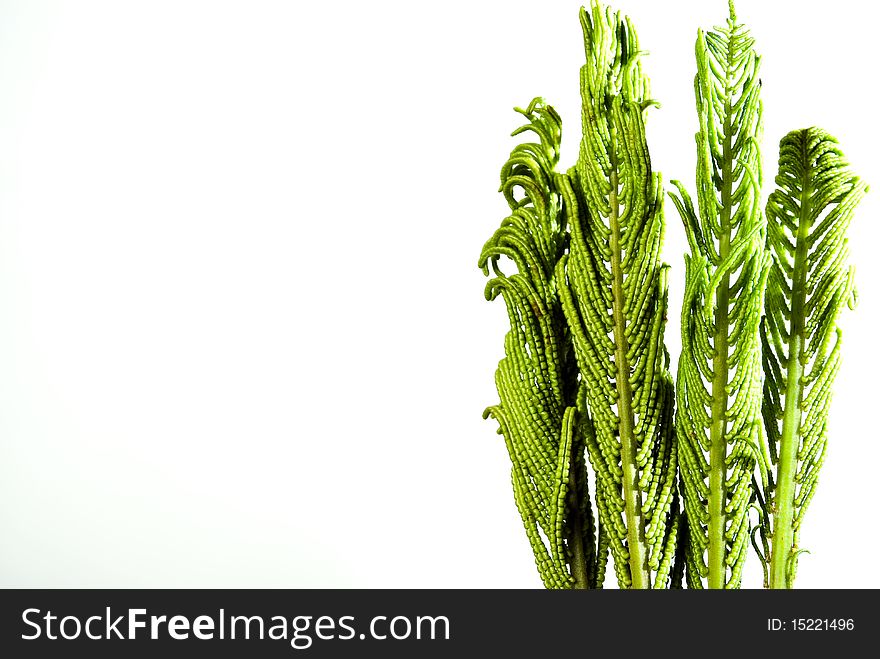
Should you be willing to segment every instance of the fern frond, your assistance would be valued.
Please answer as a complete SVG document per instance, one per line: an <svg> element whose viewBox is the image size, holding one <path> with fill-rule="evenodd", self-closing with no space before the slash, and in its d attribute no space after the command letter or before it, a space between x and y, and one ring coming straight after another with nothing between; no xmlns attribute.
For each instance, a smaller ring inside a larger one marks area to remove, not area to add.
<svg viewBox="0 0 880 659"><path fill-rule="evenodd" d="M667 298L666 271L658 258L663 236L662 196L660 176L653 172L646 142L643 114L650 103L648 80L642 74L637 36L629 19L594 2L590 11L580 10L587 62L581 69L582 120L583 134L577 165L558 181L571 236L570 253L558 262L556 276L583 383L583 397L596 433L588 438L587 447L596 476L596 497L600 524L599 565L604 565L606 547L610 549L621 588L665 588L670 580L677 538L678 509L674 507L676 468L672 419L674 395L663 338Z"/></svg>
<svg viewBox="0 0 880 659"><path fill-rule="evenodd" d="M482 250L479 265L487 275L495 273L486 286L486 298L504 297L511 326L505 338L505 356L499 363L495 380L501 403L485 411L498 421L512 462L512 477L515 499L543 581L547 588L584 588L600 586L597 573L594 523L587 485L584 445L592 441L593 429L586 412L577 408L578 381L571 343L556 290L555 267L566 247L567 236L559 183L561 176L553 171L558 161L562 122L553 108L537 98L525 109L516 109L529 121L512 135L532 131L540 140L516 145L501 172L501 189L512 211ZM518 272L506 276L498 265L502 256L512 260Z"/></svg>
<svg viewBox="0 0 880 659"><path fill-rule="evenodd" d="M763 496L772 515L761 526L765 546L772 537L769 565L769 587L792 588L799 554L798 535L803 516L813 495L826 449L831 388L840 364L841 333L836 323L844 305L854 305L853 270L847 264L848 251L845 233L867 188L851 170L835 139L820 128L793 131L781 140L777 189L770 195L767 205L768 228L767 243L774 257L768 284L762 334L765 374L763 415L775 478L768 479Z"/></svg>
<svg viewBox="0 0 880 659"><path fill-rule="evenodd" d="M765 250L765 220L759 208L761 173L759 142L761 133L760 62L747 29L737 22L731 2L728 23L709 32L699 31L696 46L697 72L695 87L699 128L697 135L697 209L683 185L673 180L679 194L670 194L683 220L691 253L686 259L686 283L682 317L682 350L677 377L677 433L688 530L687 566L689 587L702 587L704 578L710 588L739 588L750 533L748 513L752 492L750 483L764 443L760 427L761 385L759 326L770 255Z"/></svg>

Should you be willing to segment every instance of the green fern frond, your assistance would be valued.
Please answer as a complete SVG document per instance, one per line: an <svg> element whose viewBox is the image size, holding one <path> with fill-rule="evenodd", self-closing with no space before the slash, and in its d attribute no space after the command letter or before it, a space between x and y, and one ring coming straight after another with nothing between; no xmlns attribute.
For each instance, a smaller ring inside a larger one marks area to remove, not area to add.
<svg viewBox="0 0 880 659"><path fill-rule="evenodd" d="M777 188L769 197L767 207L768 228L767 243L774 257L768 282L762 334L765 379L763 415L775 477L768 478L762 498L770 518L765 517L760 528L766 548L772 538L769 560L769 587L792 588L797 565L799 529L807 507L813 495L826 448L831 387L840 365L841 334L836 322L844 305L854 306L853 269L847 265L848 248L845 235L856 208L868 188L851 170L835 139L819 128L793 131L781 140Z"/></svg>
<svg viewBox="0 0 880 659"><path fill-rule="evenodd" d="M556 277L582 380L581 409L588 408L596 434L586 436L590 460L596 474L599 527L598 550L600 571L610 549L621 588L665 588L670 582L677 537L678 509L674 507L676 466L673 426L674 395L663 338L667 296L665 267L658 260L663 236L661 177L653 172L646 142L643 115L650 102L648 80L642 74L637 36L629 19L594 2L590 11L580 10L587 60L581 72L583 136L577 165L559 180L564 212L571 231L570 253L559 260Z"/></svg>
<svg viewBox="0 0 880 659"><path fill-rule="evenodd" d="M679 194L670 194L683 220L691 253L686 258L686 282L682 318L682 349L677 378L677 433L688 530L687 577L690 588L701 588L705 577L710 588L739 588L749 537L749 510L752 477L762 452L759 324L770 257L765 250L765 221L759 207L761 163L758 143L761 135L760 62L747 29L738 23L731 2L728 23L709 32L699 31L696 46L697 72L695 90L700 127L697 136L697 211L684 186L673 180Z"/></svg>
<svg viewBox="0 0 880 659"><path fill-rule="evenodd" d="M516 504L523 520L540 575L547 588L598 587L594 525L587 483L584 447L594 434L587 413L577 410L577 373L569 336L556 291L555 266L566 248L567 234L559 189L560 175L553 171L558 161L562 122L553 108L536 97L526 110L518 109L529 121L512 135L533 131L541 140L516 146L501 171L501 189L512 211L482 250L479 265L487 275L495 273L486 286L486 299L504 296L511 327L505 338L505 357L500 361L495 378L501 403L485 411L498 421L512 462L512 478ZM518 272L506 276L498 265L502 256L512 260Z"/></svg>

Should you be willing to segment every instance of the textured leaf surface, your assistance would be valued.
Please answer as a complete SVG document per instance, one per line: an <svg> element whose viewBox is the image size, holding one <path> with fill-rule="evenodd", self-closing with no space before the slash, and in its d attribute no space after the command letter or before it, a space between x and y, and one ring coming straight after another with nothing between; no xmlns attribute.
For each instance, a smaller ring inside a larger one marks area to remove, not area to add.
<svg viewBox="0 0 880 659"><path fill-rule="evenodd" d="M677 533L678 511L674 502L676 464L672 418L674 396L663 339L666 308L666 273L659 256L663 236L662 191L659 174L653 173L645 137L644 114L649 102L648 80L642 75L637 38L629 19L596 4L581 13L587 63L581 69L582 119L583 135L578 163L561 182L562 204L571 229L570 253L557 265L557 280L582 379L581 409L588 409L596 430L587 437L588 453L596 474L599 527L598 551L600 571L610 549L620 587L666 587L669 583Z"/></svg>
<svg viewBox="0 0 880 659"><path fill-rule="evenodd" d="M685 257L686 282L682 316L682 349L676 383L678 448L688 527L687 572L688 586L722 588L739 588L748 544L751 483L762 440L760 420L761 374L759 328L769 257L764 247L766 223L759 207L761 162L758 144L761 133L759 59L748 31L737 22L732 6L727 25L699 33L696 46L698 72L694 83L700 127L697 136L697 209L684 187L675 181L679 195L671 195L684 222L691 254Z"/></svg>
<svg viewBox="0 0 880 659"><path fill-rule="evenodd" d="M841 333L836 323L844 305L854 305L853 270L847 263L848 252L845 234L857 207L868 187L853 174L835 139L819 127L790 132L781 142L777 188L769 197L767 207L768 228L767 241L774 258L768 281L762 335L765 378L763 416L773 470L764 481L761 530L766 586L792 587L799 553L798 536L803 516L812 497L826 449L832 385L840 364ZM773 541L772 556L767 556L771 537Z"/></svg>
<svg viewBox="0 0 880 659"><path fill-rule="evenodd" d="M515 500L533 550L539 572L547 588L597 587L595 533L587 482L584 446L594 435L586 412L576 409L577 373L569 336L556 291L555 266L566 248L567 236L559 189L560 175L553 171L558 161L562 124L554 109L535 98L526 110L518 110L529 122L513 134L532 131L541 141L520 144L514 149L501 171L501 188L512 211L484 247L478 263L486 274L495 273L486 286L486 298L503 297L511 323L495 378L501 403L485 411L498 421L512 462L512 478ZM507 276L499 267L502 256L514 262L517 272Z"/></svg>

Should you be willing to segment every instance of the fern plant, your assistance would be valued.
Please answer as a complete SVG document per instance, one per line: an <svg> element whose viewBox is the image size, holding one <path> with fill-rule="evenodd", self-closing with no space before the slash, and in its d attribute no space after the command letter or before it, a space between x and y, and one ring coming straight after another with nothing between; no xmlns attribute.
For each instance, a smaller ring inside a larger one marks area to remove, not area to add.
<svg viewBox="0 0 880 659"><path fill-rule="evenodd" d="M587 59L581 71L583 136L578 164L565 174L556 173L561 126L557 113L537 99L523 112L531 122L521 129L536 132L541 142L517 146L502 171L502 188L513 212L483 249L479 266L496 274L487 287L487 298L504 295L512 325L495 379L501 402L486 411L498 421L512 461L515 498L546 587L599 587L603 583L609 550L621 587L665 587L671 583L679 520L675 491L676 467L672 418L674 395L663 338L666 304L666 275L658 257L663 235L662 192L659 176L652 172L642 117L650 104L647 79L641 74L637 38L629 20L594 2L590 11L580 10ZM585 446L596 474L598 525L594 521L587 490ZM518 273L506 277L497 266L501 255L514 260Z"/></svg>
<svg viewBox="0 0 880 659"><path fill-rule="evenodd" d="M580 10L587 62L581 69L582 121L583 134L577 163L563 181L562 195L571 233L570 253L562 257L556 269L563 309L568 322L582 379L581 397L595 425L595 434L587 437L590 460L596 475L596 495L599 523L598 549L601 568L609 548L621 588L665 588L669 583L677 536L678 512L675 497L676 462L672 421L674 396L663 337L666 309L666 271L659 258L663 235L662 188L659 175L652 171L645 135L644 114L650 103L648 79L642 74L637 36L629 19L593 3L591 11Z"/></svg>
<svg viewBox="0 0 880 659"><path fill-rule="evenodd" d="M687 561L688 587L722 588L739 588L748 546L751 485L760 446L761 373L759 328L769 257L764 247L766 223L759 206L761 183L760 137L761 133L760 62L747 29L737 21L732 1L727 24L709 32L699 31L696 47L698 70L695 87L700 128L697 134L697 210L683 185L675 180L679 195L671 194L684 223L691 254L686 257L685 291L682 312L682 347L677 378L677 431L688 531Z"/></svg>
<svg viewBox="0 0 880 659"><path fill-rule="evenodd" d="M561 132L560 116L539 98L521 112L528 122L513 134L532 131L539 140L517 145L501 171L501 188L512 211L482 250L479 265L489 276L486 298L504 297L511 325L495 378L501 403L485 410L498 421L511 459L514 493L541 577L548 588L601 588L610 554L620 588L679 588L686 567L689 588L740 588L750 535L764 568L765 587L791 588L797 566L799 529L824 457L832 383L840 363L839 312L855 299L844 234L867 187L852 174L834 139L816 127L791 133L782 140L776 189L762 214L760 59L747 29L738 22L732 0L726 25L697 33L695 90L698 117L696 203L678 180L671 197L683 221L688 242L682 312L682 351L674 384L664 340L667 305L666 266L659 260L664 231L662 184L652 166L645 133L645 114L653 104L631 20L594 2L580 13L587 62L581 67L582 135L577 163L565 173L557 172ZM595 484L596 517L589 498L587 456ZM506 276L499 266L502 257L514 262L516 273ZM758 510L758 524L750 530L749 506Z"/></svg>
<svg viewBox="0 0 880 659"><path fill-rule="evenodd" d="M484 415L497 419L511 459L514 495L542 579L546 588L587 588L597 586L594 520L588 493L584 446L593 429L586 415L576 409L578 383L569 334L559 305L555 267L566 246L567 234L560 193L560 176L553 171L558 161L561 132L561 120L553 108L536 97L526 110L516 109L529 121L512 134L532 131L540 141L521 144L514 149L501 171L501 188L512 211L484 247L478 264L486 274L495 273L485 287L488 300L503 296L511 324L505 340L505 354L495 374L500 403L487 409ZM518 271L506 276L498 265L500 257L510 258Z"/></svg>
<svg viewBox="0 0 880 659"><path fill-rule="evenodd" d="M791 132L781 140L777 189L769 197L767 205L768 226L767 243L774 257L768 282L762 336L765 379L763 414L773 470L766 476L758 499L763 517L759 529L764 551L759 550L765 573L765 587L792 588L799 554L798 535L803 516L813 495L826 448L831 387L840 365L841 333L836 323L844 305L854 306L853 269L847 265L847 243L845 235L857 206L868 187L853 174L835 139L819 127Z"/></svg>

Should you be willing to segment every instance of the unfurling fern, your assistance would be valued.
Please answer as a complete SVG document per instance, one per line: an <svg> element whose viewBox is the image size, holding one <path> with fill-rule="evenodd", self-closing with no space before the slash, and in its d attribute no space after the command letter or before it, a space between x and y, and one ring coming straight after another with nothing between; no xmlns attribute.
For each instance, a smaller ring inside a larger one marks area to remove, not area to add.
<svg viewBox="0 0 880 659"><path fill-rule="evenodd" d="M501 172L501 188L512 211L484 247L478 264L488 276L491 265L495 276L487 283L486 296L490 300L502 294L507 307L511 327L505 339L505 355L498 367L495 380L501 403L485 411L498 421L510 455L515 500L533 550L540 575L547 588L587 588L597 586L595 532L587 485L584 444L592 438L592 428L585 413L576 410L577 376L568 332L558 299L554 269L566 246L567 239L559 189L560 176L553 171L558 161L562 122L552 107L535 98L526 110L517 109L529 122L512 134L533 131L541 142L521 144L514 149ZM499 269L499 257L510 258L519 272L507 276Z"/></svg>
<svg viewBox="0 0 880 659"><path fill-rule="evenodd" d="M682 348L677 379L677 433L688 530L687 562L689 587L701 588L705 577L709 588L739 588L749 539L748 518L752 479L762 442L760 421L761 377L759 328L769 257L764 247L766 223L759 208L761 165L758 141L761 131L759 60L747 30L737 22L732 3L727 25L712 32L699 32L696 48L698 68L695 84L699 120L697 182L698 213L683 185L674 181L681 196L671 195L685 224L691 255L686 257L686 281L682 317Z"/></svg>
<svg viewBox="0 0 880 659"><path fill-rule="evenodd" d="M768 227L767 244L773 251L773 263L767 287L765 318L762 327L765 380L763 414L774 473L769 474L761 500L764 514L760 528L765 550L765 585L775 588L789 588L793 585L799 552L798 535L803 515L814 493L818 474L825 454L831 387L840 364L841 335L836 322L844 305L854 306L853 269L846 264L848 252L845 234L858 204L868 189L851 171L835 139L819 128L793 131L781 140L777 189L770 195L767 206Z"/></svg>
<svg viewBox="0 0 880 659"><path fill-rule="evenodd" d="M588 408L596 433L586 435L589 457L597 477L596 493L599 522L598 554L600 570L610 549L621 588L664 588L669 584L677 534L678 510L674 501L676 467L672 421L674 396L663 339L666 308L666 273L659 259L663 233L661 177L652 171L645 136L643 116L649 101L648 81L641 73L637 38L629 19L594 3L590 11L580 10L587 58L581 72L583 136L577 165L560 181L563 206L571 231L570 254L561 259L555 272L582 379L582 408Z"/></svg>
<svg viewBox="0 0 880 659"><path fill-rule="evenodd" d="M750 536L763 565L765 587L791 588L797 567L799 530L825 453L831 386L840 364L839 312L855 299L844 234L867 187L851 173L833 138L816 128L792 132L782 140L777 188L762 214L760 62L748 31L737 20L732 0L726 25L697 33L695 90L698 116L696 202L677 180L672 198L683 221L689 246L682 311L682 351L673 385L664 338L667 309L666 265L659 259L664 230L662 185L650 159L643 121L652 102L636 35L628 18L593 1L589 10L581 9L586 61L580 72L583 131L577 163L565 173L557 173L562 121L540 98L519 112L529 120L516 134L531 130L540 140L518 145L501 171L502 189L512 211L483 249L479 264L490 279L486 298L504 297L511 325L495 378L501 403L485 410L498 421L511 459L514 493L543 583L549 588L601 588L610 553L620 588L679 588L685 571L689 588L740 588ZM589 499L586 456L595 476L596 519ZM506 276L498 266L502 258L512 261L517 272ZM757 509L757 524L750 530L750 512Z"/></svg>

